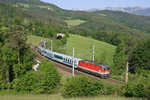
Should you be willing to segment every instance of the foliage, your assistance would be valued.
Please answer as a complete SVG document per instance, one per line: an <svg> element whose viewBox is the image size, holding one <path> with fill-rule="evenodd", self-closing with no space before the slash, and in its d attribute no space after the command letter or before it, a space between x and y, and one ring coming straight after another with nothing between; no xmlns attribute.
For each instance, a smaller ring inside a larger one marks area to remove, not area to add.
<svg viewBox="0 0 150 100"><path fill-rule="evenodd" d="M131 75L133 76L129 78L129 80L128 84L123 85L121 91L122 89L122 94L128 97L149 97L150 95L150 77L145 77L138 75Z"/></svg>
<svg viewBox="0 0 150 100"><path fill-rule="evenodd" d="M105 95L109 95L113 94L115 90L114 86L113 86L109 84L105 84L102 82L96 81L98 80L91 79L86 76L74 76L76 77L72 77L71 79L68 79L64 85L64 89L62 93L63 96L66 97L76 97L80 96L78 97L87 96L92 96Z"/></svg>
<svg viewBox="0 0 150 100"><path fill-rule="evenodd" d="M142 74L142 69L149 70L150 70L150 39L149 39L145 41L141 43L140 43L134 51L132 55L131 54L130 62L130 66L132 70L132 72L141 72Z"/></svg>
<svg viewBox="0 0 150 100"><path fill-rule="evenodd" d="M114 72L116 74L123 74L123 72L125 72L127 60L128 59L128 55L125 54L126 45L124 43L120 43L122 44L119 44L116 50L116 52L113 59L114 61L114 66L115 66L113 70L112 68L112 72Z"/></svg>
<svg viewBox="0 0 150 100"><path fill-rule="evenodd" d="M0 89L4 89L8 88L9 89L10 88L9 85L12 80L14 78L13 74L16 73L12 71L17 59L16 60L17 56L16 54L18 53L15 51L14 52L12 48L8 48L7 46L3 46L2 48L0 58L1 56L0 63L1 63L0 70Z"/></svg>
<svg viewBox="0 0 150 100"><path fill-rule="evenodd" d="M16 91L20 92L21 91L27 92L38 93L45 93L47 94L56 92L58 88L58 84L60 80L61 77L59 73L55 67L53 63L48 62L44 61L42 61L37 72L31 71L27 72L25 75L20 78L17 79L13 81L13 87Z"/></svg>

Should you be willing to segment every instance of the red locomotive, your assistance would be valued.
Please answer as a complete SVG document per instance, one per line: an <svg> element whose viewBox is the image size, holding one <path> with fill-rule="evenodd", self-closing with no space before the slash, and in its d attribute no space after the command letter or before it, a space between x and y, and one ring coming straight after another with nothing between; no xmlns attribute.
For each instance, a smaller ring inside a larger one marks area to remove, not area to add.
<svg viewBox="0 0 150 100"><path fill-rule="evenodd" d="M78 69L80 69L95 75L98 76L100 76L102 78L108 78L110 74L110 67L109 66L102 63L99 63L87 60L80 60L78 64Z"/></svg>

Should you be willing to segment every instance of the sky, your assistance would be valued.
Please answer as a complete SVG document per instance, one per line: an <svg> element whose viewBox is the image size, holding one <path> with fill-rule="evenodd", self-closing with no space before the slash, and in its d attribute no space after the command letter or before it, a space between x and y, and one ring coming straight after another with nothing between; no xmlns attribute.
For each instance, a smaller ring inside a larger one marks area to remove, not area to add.
<svg viewBox="0 0 150 100"><path fill-rule="evenodd" d="M40 0L42 1L54 4L61 8L66 9L76 9L76 8L81 10L91 8L97 8L112 7L131 7L135 6L144 7L150 7L150 0Z"/></svg>

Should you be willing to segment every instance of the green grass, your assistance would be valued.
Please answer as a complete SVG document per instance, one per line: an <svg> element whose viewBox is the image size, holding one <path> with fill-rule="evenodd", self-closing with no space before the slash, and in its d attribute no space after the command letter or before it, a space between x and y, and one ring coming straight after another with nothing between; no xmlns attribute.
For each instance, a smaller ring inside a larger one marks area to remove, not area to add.
<svg viewBox="0 0 150 100"><path fill-rule="evenodd" d="M27 39L27 43L28 43L32 46L30 47L37 46L40 42L45 41L50 41L49 38L45 38L37 36L32 35L28 35Z"/></svg>
<svg viewBox="0 0 150 100"><path fill-rule="evenodd" d="M2 95L0 96L0 100L136 100L136 98L129 98L121 97L107 96L93 97L86 97L72 98L63 98L60 94L46 95L29 95L25 94L27 95Z"/></svg>
<svg viewBox="0 0 150 100"><path fill-rule="evenodd" d="M0 28L0 30L5 31L7 28L3 26Z"/></svg>
<svg viewBox="0 0 150 100"><path fill-rule="evenodd" d="M65 21L68 25L69 26L76 26L82 24L80 23L85 23L86 21L78 19L74 19L76 20L65 20Z"/></svg>
<svg viewBox="0 0 150 100"><path fill-rule="evenodd" d="M48 6L38 6L39 8L52 10L53 12L54 9L52 7Z"/></svg>
<svg viewBox="0 0 150 100"><path fill-rule="evenodd" d="M76 35L70 34L70 37L68 39L68 51L69 55L73 56L72 55L73 48L75 48L75 57L81 58L84 59L92 60L93 56L93 44L95 47L95 61L102 62L111 66L113 65L113 56L115 52L116 46L111 45L107 43L96 40L89 38Z"/></svg>
<svg viewBox="0 0 150 100"><path fill-rule="evenodd" d="M105 17L106 16L108 15L105 14L98 14Z"/></svg>

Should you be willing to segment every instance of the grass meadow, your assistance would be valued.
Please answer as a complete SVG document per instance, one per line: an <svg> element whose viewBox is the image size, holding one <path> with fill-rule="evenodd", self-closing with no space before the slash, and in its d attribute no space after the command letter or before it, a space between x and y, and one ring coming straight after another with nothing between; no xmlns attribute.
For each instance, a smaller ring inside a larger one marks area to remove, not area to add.
<svg viewBox="0 0 150 100"><path fill-rule="evenodd" d="M65 21L68 25L69 26L76 26L85 22L86 22L86 21L78 19L74 19L76 20L65 20Z"/></svg>
<svg viewBox="0 0 150 100"><path fill-rule="evenodd" d="M107 43L92 39L93 38L84 37L76 35L70 34L70 35L68 39L68 54L72 56L73 48L75 49L75 57L79 57L77 58L92 60L93 58L93 44L95 48L95 61L102 62L111 66L113 65L113 56L115 52L116 48L116 46L111 45Z"/></svg>
<svg viewBox="0 0 150 100"><path fill-rule="evenodd" d="M85 97L71 98L65 98L61 96L61 94L46 95L38 95L24 94L25 95L21 94L23 95L0 95L0 100L137 100L136 98L131 98L121 97L107 96L92 97ZM139 98L138 100L141 100Z"/></svg>

